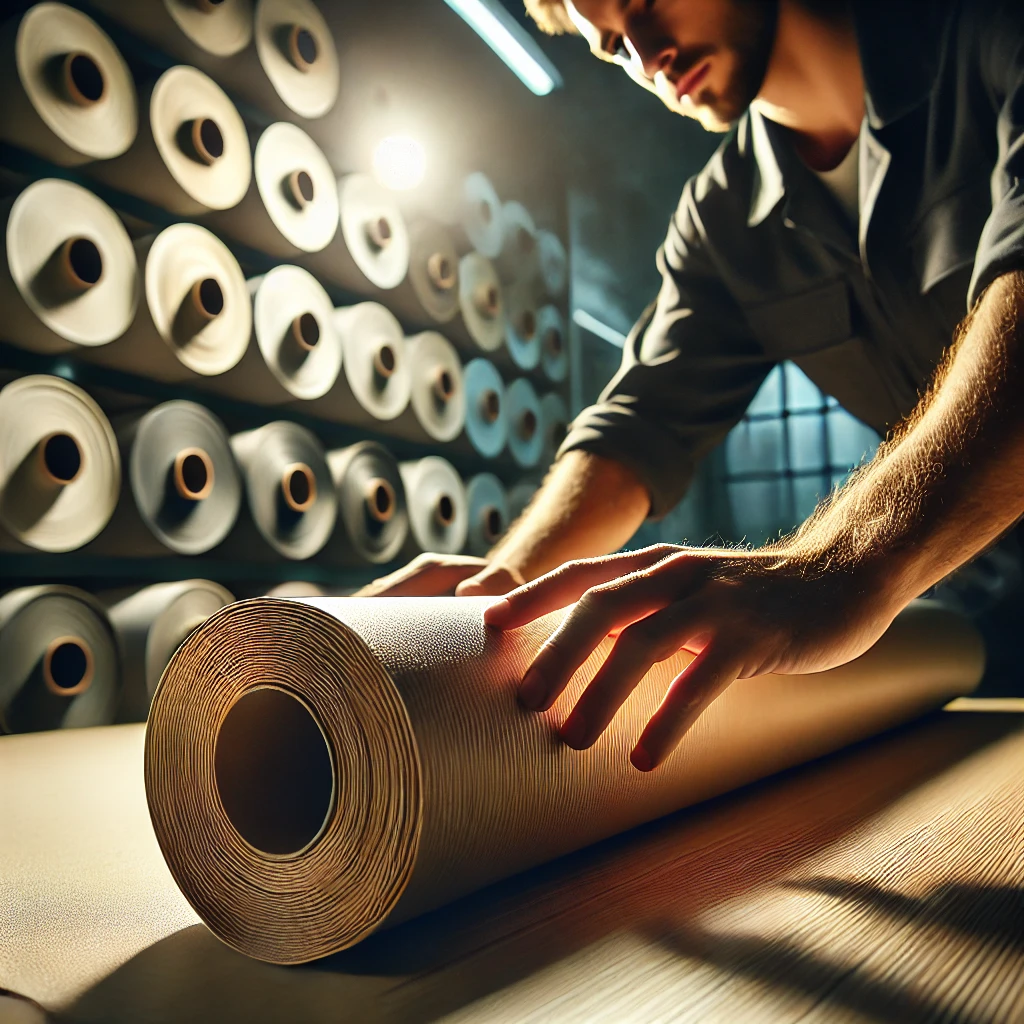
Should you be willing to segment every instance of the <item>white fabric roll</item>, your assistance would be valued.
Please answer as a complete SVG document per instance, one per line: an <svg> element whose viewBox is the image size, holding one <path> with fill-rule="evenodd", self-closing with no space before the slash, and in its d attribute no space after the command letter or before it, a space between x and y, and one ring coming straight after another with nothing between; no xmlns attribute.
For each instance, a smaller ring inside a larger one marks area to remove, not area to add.
<svg viewBox="0 0 1024 1024"><path fill-rule="evenodd" d="M467 484L467 500L469 511L469 522L467 548L468 554L484 557L504 534L510 524L509 506L505 488L499 479L491 473L481 473L471 477Z"/></svg>
<svg viewBox="0 0 1024 1024"><path fill-rule="evenodd" d="M268 126L259 136L253 154L253 176L244 198L233 208L210 214L205 220L219 232L257 250L274 256L287 258L323 250L336 235L338 228L338 196L336 179L326 157L313 140L300 128L287 122L278 122Z"/></svg>
<svg viewBox="0 0 1024 1024"><path fill-rule="evenodd" d="M538 312L538 333L541 345L541 368L546 378L554 383L563 383L568 375L569 365L568 341L563 317L555 305L545 305Z"/></svg>
<svg viewBox="0 0 1024 1024"><path fill-rule="evenodd" d="M88 16L64 4L47 2L37 4L0 29L0 89L4 98L0 108L0 139L32 151L64 167L116 157L127 150L137 135L138 115L135 86L126 63L108 36Z"/></svg>
<svg viewBox="0 0 1024 1024"><path fill-rule="evenodd" d="M201 226L180 222L135 243L141 275L142 295L138 313L125 335L110 344L84 351L91 360L117 369L168 382L197 382L226 373L238 364L246 350L252 328L252 313L244 276L232 253L217 237Z"/></svg>
<svg viewBox="0 0 1024 1024"><path fill-rule="evenodd" d="M342 347L342 370L334 386L327 394L303 407L317 415L333 421L383 429L383 424L400 416L410 403L412 376L408 358L406 341L400 324L386 308L376 303L368 302L334 310L333 323Z"/></svg>
<svg viewBox="0 0 1024 1024"><path fill-rule="evenodd" d="M405 412L384 428L391 435L417 441L446 443L454 440L462 432L466 416L466 400L462 364L454 347L444 336L434 331L427 331L406 339L406 353L411 379L410 403Z"/></svg>
<svg viewBox="0 0 1024 1024"><path fill-rule="evenodd" d="M543 441L541 464L546 466L551 463L566 434L570 420L568 407L563 397L559 393L551 392L542 396L540 400L540 418Z"/></svg>
<svg viewBox="0 0 1024 1024"><path fill-rule="evenodd" d="M405 489L410 521L409 542L406 547L407 554L423 551L451 554L460 552L465 545L469 526L466 492L463 482L451 463L439 456L429 456L419 460L400 463L400 470Z"/></svg>
<svg viewBox="0 0 1024 1024"><path fill-rule="evenodd" d="M537 233L537 239L540 277L546 295L551 298L560 298L565 294L568 284L568 257L563 243L555 233L541 228Z"/></svg>
<svg viewBox="0 0 1024 1024"><path fill-rule="evenodd" d="M503 290L492 262L474 251L461 258L459 266L459 298L460 314L447 329L451 338L467 350L476 353L498 353L505 344L505 322Z"/></svg>
<svg viewBox="0 0 1024 1024"><path fill-rule="evenodd" d="M508 422L505 400L505 386L499 372L489 360L478 358L472 360L465 365L463 373L466 404L465 439L469 446L480 455L489 459L497 458L503 451L508 440Z"/></svg>
<svg viewBox="0 0 1024 1024"><path fill-rule="evenodd" d="M92 0L93 6L125 26L136 35L162 50L190 63L213 63L203 58L221 58L231 56L243 50L252 42L253 32L252 0L159 0L155 2L134 3L123 0Z"/></svg>
<svg viewBox="0 0 1024 1024"><path fill-rule="evenodd" d="M508 423L508 446L514 461L522 468L533 468L539 465L543 456L544 440L540 402L535 390L527 379L520 377L510 383L505 390L505 400Z"/></svg>
<svg viewBox="0 0 1024 1024"><path fill-rule="evenodd" d="M130 238L117 215L90 191L70 182L51 178L34 181L17 196L0 204L0 217L4 221L5 249L0 271L0 305L4 319L4 339L21 347L44 353L64 352L80 347L105 345L123 334L135 315L138 299L138 276L136 258Z"/></svg>
<svg viewBox="0 0 1024 1024"><path fill-rule="evenodd" d="M503 238L503 228L501 216L501 202L489 178L480 171L471 173L462 180L447 204L443 204L444 219L452 226L457 247L461 253L476 251L488 259L495 259L501 251Z"/></svg>
<svg viewBox="0 0 1024 1024"><path fill-rule="evenodd" d="M405 280L383 298L390 309L409 326L427 328L452 321L459 311L459 259L451 233L436 222L420 219L412 225L409 232L410 246L409 268Z"/></svg>
<svg viewBox="0 0 1024 1024"><path fill-rule="evenodd" d="M80 547L92 540L110 520L117 502L121 479L120 457L114 431L99 406L85 392L61 378L39 375L18 378L0 390L0 547L13 548L25 547L47 552L66 552Z"/></svg>
<svg viewBox="0 0 1024 1024"><path fill-rule="evenodd" d="M540 274L540 264L536 226L533 217L521 203L513 201L503 203L501 217L503 234L501 251L494 262L500 278L505 283L516 281L533 282Z"/></svg>
<svg viewBox="0 0 1024 1024"><path fill-rule="evenodd" d="M517 282L505 288L505 348L501 350L505 362L520 371L531 371L537 368L541 359L541 338L538 327L538 310L535 298L536 290L531 282Z"/></svg>
<svg viewBox="0 0 1024 1024"><path fill-rule="evenodd" d="M311 274L296 266L282 265L248 282L252 303L252 338L242 360L232 372L208 383L211 389L251 402L267 405L309 401L323 397L334 386L342 367L342 345L334 326L334 310L330 298Z"/></svg>
<svg viewBox="0 0 1024 1024"><path fill-rule="evenodd" d="M231 101L213 79L194 68L180 64L165 71L142 96L139 133L130 149L118 158L91 165L87 171L97 179L175 213L188 216L235 207L247 192L253 172L246 127Z"/></svg>

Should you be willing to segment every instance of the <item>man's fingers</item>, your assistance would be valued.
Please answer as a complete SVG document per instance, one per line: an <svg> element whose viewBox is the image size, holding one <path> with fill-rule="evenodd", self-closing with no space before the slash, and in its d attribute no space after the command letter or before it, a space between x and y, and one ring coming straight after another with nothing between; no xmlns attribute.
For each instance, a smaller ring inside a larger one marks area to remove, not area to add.
<svg viewBox="0 0 1024 1024"><path fill-rule="evenodd" d="M513 591L485 610L484 621L488 625L503 629L511 629L525 624L547 613L578 601L587 591L624 575L648 568L680 549L670 545L656 545L649 548L598 558L568 562L559 568Z"/></svg>
<svg viewBox="0 0 1024 1024"><path fill-rule="evenodd" d="M476 559L457 560L447 558L443 561L417 559L393 573L372 582L356 593L357 597L372 597L437 596L452 593L458 584L480 572L485 563Z"/></svg>
<svg viewBox="0 0 1024 1024"><path fill-rule="evenodd" d="M634 766L643 771L652 770L665 760L706 707L739 676L743 661L732 646L717 639L712 641L672 683L664 699L644 730L630 757Z"/></svg>
<svg viewBox="0 0 1024 1024"><path fill-rule="evenodd" d="M627 626L620 634L608 658L580 697L561 729L561 737L571 747L582 750L592 745L610 724L617 711L652 667L677 652L687 641L701 634L706 628L693 602L680 602L656 612Z"/></svg>

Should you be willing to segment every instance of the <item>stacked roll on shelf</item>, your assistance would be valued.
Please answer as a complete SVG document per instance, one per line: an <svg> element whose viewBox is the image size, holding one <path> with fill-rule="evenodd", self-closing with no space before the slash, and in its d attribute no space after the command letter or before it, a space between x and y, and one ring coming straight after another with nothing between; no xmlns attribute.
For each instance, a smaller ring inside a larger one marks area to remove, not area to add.
<svg viewBox="0 0 1024 1024"><path fill-rule="evenodd" d="M505 386L500 374L491 361L477 357L466 364L463 371L463 379L466 402L465 432L463 447L467 447L487 459L495 459L504 451L508 438L508 422L505 406Z"/></svg>
<svg viewBox="0 0 1024 1024"><path fill-rule="evenodd" d="M507 495L510 525L520 518L538 491L540 485L537 480L530 478L524 478L513 485L507 490Z"/></svg>
<svg viewBox="0 0 1024 1024"><path fill-rule="evenodd" d="M503 283L535 281L540 272L540 264L538 248L537 229L532 215L521 203L513 201L504 202L501 209L502 239L501 251L494 261L495 267Z"/></svg>
<svg viewBox="0 0 1024 1024"><path fill-rule="evenodd" d="M137 99L134 83L125 61L106 33L87 15L62 3L38 3L19 17L6 22L0 30L0 90L4 96L0 109L0 138L65 167L118 157L129 148L136 136L138 121Z"/></svg>
<svg viewBox="0 0 1024 1024"><path fill-rule="evenodd" d="M96 402L80 388L58 377L31 374L9 382L0 392L0 549L67 552L81 547L98 535L112 517L120 489L121 467L117 442L111 425Z"/></svg>
<svg viewBox="0 0 1024 1024"><path fill-rule="evenodd" d="M252 160L245 125L230 99L214 81L196 68L180 65L164 71L142 96L139 132L131 148L120 157L90 165L87 172L100 181L180 215L191 216L235 207L247 193L252 175Z"/></svg>
<svg viewBox="0 0 1024 1024"><path fill-rule="evenodd" d="M450 338L466 350L475 354L497 352L505 345L505 326L503 292L496 270L490 260L473 251L462 258L459 265L459 314L447 329Z"/></svg>
<svg viewBox="0 0 1024 1024"><path fill-rule="evenodd" d="M567 432L570 419L567 405L563 397L555 392L549 392L540 398L540 420L543 442L541 460L541 464L547 466L552 462Z"/></svg>
<svg viewBox="0 0 1024 1024"><path fill-rule="evenodd" d="M455 348L444 336L434 331L427 331L406 339L406 357L411 380L410 400L406 411L383 427L391 435L419 442L445 444L457 438L462 432L466 417L466 400L462 364Z"/></svg>
<svg viewBox="0 0 1024 1024"><path fill-rule="evenodd" d="M541 346L541 368L544 375L551 382L557 384L563 383L567 378L569 370L569 354L564 319L556 306L549 304L544 306L538 311L537 328Z"/></svg>
<svg viewBox="0 0 1024 1024"><path fill-rule="evenodd" d="M321 443L309 430L289 421L275 421L262 427L237 434L231 438L231 446L244 477L245 511L236 528L218 550L240 559L262 559L273 554L296 560L310 559L324 548L335 526L337 507L332 480Z"/></svg>
<svg viewBox="0 0 1024 1024"><path fill-rule="evenodd" d="M529 372L537 368L540 363L542 342L538 327L538 311L535 299L535 289L530 282L518 282L505 289L505 346L498 351L504 364L519 372Z"/></svg>
<svg viewBox="0 0 1024 1024"><path fill-rule="evenodd" d="M104 203L81 185L46 177L27 186L21 193L0 203L0 216L4 224L5 245L0 273L0 306L3 310L2 337L17 346L43 353L54 353L107 344L123 334L134 317L138 301L138 277L136 259L131 241L118 216Z"/></svg>
<svg viewBox="0 0 1024 1024"><path fill-rule="evenodd" d="M114 722L120 685L118 650L112 628L102 605L88 593L71 587L51 585L20 588L0 597L0 714L0 731L11 733L103 725Z"/></svg>
<svg viewBox="0 0 1024 1024"><path fill-rule="evenodd" d="M442 202L442 219L451 226L455 243L460 254L476 251L486 258L493 259L500 255L503 238L503 228L501 216L501 202L489 178L481 172L475 171L463 178L446 202Z"/></svg>
<svg viewBox="0 0 1024 1024"><path fill-rule="evenodd" d="M89 359L120 370L171 383L187 381L195 383L224 374L239 363L246 351L252 331L252 312L243 272L228 248L203 226L180 222L135 243L142 285L138 314L125 334L110 344L84 351Z"/></svg>
<svg viewBox="0 0 1024 1024"><path fill-rule="evenodd" d="M337 182L327 159L313 140L300 128L288 122L276 122L263 129L256 141L252 156L252 177L244 196L231 208L211 213L204 220L217 232L270 256L290 258L323 250L336 235L339 223Z"/></svg>
<svg viewBox="0 0 1024 1024"><path fill-rule="evenodd" d="M473 476L467 483L468 525L467 554L484 557L503 535L510 524L510 515L507 495L504 486L494 474L484 472Z"/></svg>
<svg viewBox="0 0 1024 1024"><path fill-rule="evenodd" d="M329 452L327 458L335 488L338 505L337 526L325 554L331 563L347 566L384 564L396 558L406 543L409 532L409 514L404 486L398 463L385 447L374 442L362 442L345 448Z"/></svg>
<svg viewBox="0 0 1024 1024"><path fill-rule="evenodd" d="M215 612L234 600L233 595L219 584L207 580L196 579L178 582L156 584L140 588L110 602L109 617L118 641L121 656L122 690L117 718L124 722L145 721L153 694L165 667L176 650L191 632Z"/></svg>
<svg viewBox="0 0 1024 1024"><path fill-rule="evenodd" d="M461 552L466 543L469 521L465 485L449 461L439 456L428 456L418 460L399 463L408 504L410 524L409 539L402 554L409 556L426 551L450 554Z"/></svg>
<svg viewBox="0 0 1024 1024"><path fill-rule="evenodd" d="M328 596L327 590L318 584L306 581L297 581L293 580L283 582L267 589L265 596L284 598L311 597L321 597Z"/></svg>
<svg viewBox="0 0 1024 1024"><path fill-rule="evenodd" d="M510 453L518 466L525 469L537 467L541 462L544 449L544 437L542 429L542 415L540 401L533 387L527 379L520 377L511 382L505 390L505 400L508 423L508 445Z"/></svg>
<svg viewBox="0 0 1024 1024"><path fill-rule="evenodd" d="M121 496L109 526L90 547L97 553L123 556L198 555L209 551L225 540L237 521L242 499L242 481L225 426L203 406L187 401L173 399L146 412L129 414L114 421L123 469Z"/></svg>
<svg viewBox="0 0 1024 1024"><path fill-rule="evenodd" d="M558 236L552 231L541 229L537 232L538 255L540 280L545 296L551 299L560 299L565 295L568 284L568 257L564 246Z"/></svg>
<svg viewBox="0 0 1024 1024"><path fill-rule="evenodd" d="M459 311L459 259L451 233L436 222L420 219L412 224L409 230L409 264L407 276L398 287L382 296L381 300L402 320L413 327L426 328L447 324L455 318Z"/></svg>

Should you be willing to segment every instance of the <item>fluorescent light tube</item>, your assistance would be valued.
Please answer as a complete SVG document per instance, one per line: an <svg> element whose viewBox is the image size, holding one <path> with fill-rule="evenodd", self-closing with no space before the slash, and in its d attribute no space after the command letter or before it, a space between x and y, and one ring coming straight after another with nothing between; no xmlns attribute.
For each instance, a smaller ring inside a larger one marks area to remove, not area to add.
<svg viewBox="0 0 1024 1024"><path fill-rule="evenodd" d="M573 320L577 325L609 343L617 347L623 347L627 337L578 307L573 313Z"/></svg>
<svg viewBox="0 0 1024 1024"><path fill-rule="evenodd" d="M562 85L561 76L536 43L502 6L499 0L444 0L448 5L463 18L534 94L543 97Z"/></svg>

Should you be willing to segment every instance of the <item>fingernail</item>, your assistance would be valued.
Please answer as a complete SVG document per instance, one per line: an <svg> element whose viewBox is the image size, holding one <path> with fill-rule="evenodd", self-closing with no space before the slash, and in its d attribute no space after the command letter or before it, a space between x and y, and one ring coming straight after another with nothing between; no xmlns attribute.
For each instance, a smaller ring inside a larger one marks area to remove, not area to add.
<svg viewBox="0 0 1024 1024"><path fill-rule="evenodd" d="M527 671L520 685L519 694L519 700L522 706L531 711L539 711L543 705L546 693L546 687L543 679L537 670L532 668Z"/></svg>
<svg viewBox="0 0 1024 1024"><path fill-rule="evenodd" d="M584 748L587 736L586 721L580 713L573 711L563 725L560 731L561 739L569 746L578 750Z"/></svg>
<svg viewBox="0 0 1024 1024"><path fill-rule="evenodd" d="M503 598L485 607L483 615L484 623L488 625L500 625L501 620L506 617L510 607L510 605L507 599Z"/></svg>
<svg viewBox="0 0 1024 1024"><path fill-rule="evenodd" d="M652 770L654 766L651 757L643 747L638 745L632 752L630 756L631 762L635 768L642 772L648 772Z"/></svg>

